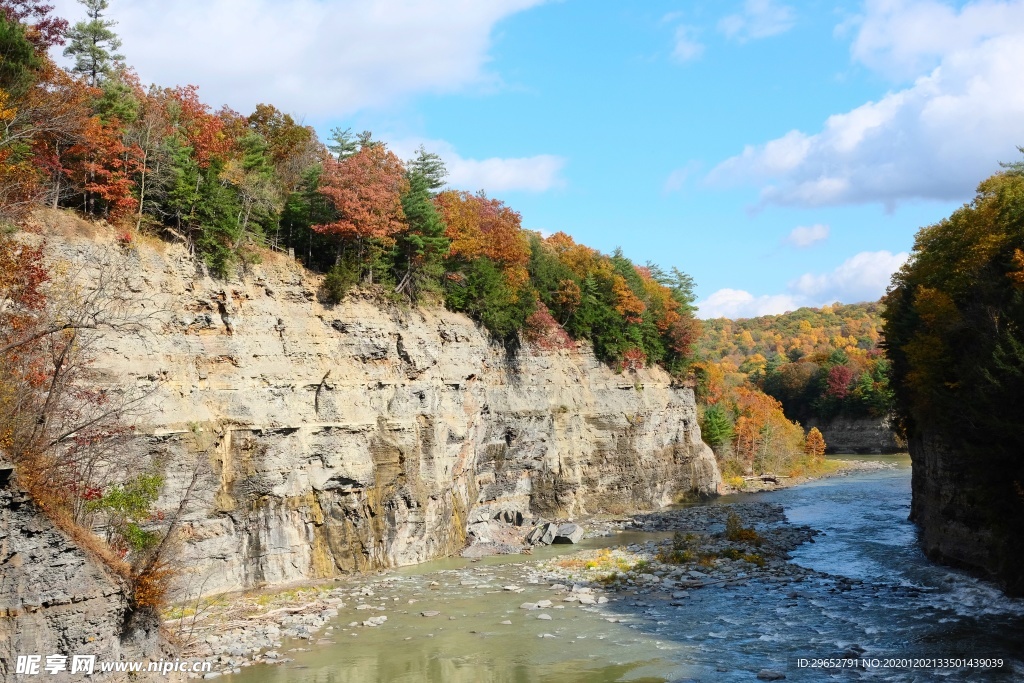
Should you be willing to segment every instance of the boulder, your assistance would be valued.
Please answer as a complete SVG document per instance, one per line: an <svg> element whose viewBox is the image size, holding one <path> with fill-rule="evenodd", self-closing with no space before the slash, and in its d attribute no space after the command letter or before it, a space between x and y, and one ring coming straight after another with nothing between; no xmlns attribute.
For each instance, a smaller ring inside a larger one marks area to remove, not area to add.
<svg viewBox="0 0 1024 683"><path fill-rule="evenodd" d="M485 521L472 524L469 525L468 530L478 542L489 542L492 540L490 523Z"/></svg>
<svg viewBox="0 0 1024 683"><path fill-rule="evenodd" d="M527 543L535 545L548 545L552 543L556 537L558 528L556 524L547 522L541 522L529 533L525 539Z"/></svg>
<svg viewBox="0 0 1024 683"><path fill-rule="evenodd" d="M570 543L573 544L577 543L584 537L584 529L579 525L571 523L559 525L558 527L553 542L560 544Z"/></svg>

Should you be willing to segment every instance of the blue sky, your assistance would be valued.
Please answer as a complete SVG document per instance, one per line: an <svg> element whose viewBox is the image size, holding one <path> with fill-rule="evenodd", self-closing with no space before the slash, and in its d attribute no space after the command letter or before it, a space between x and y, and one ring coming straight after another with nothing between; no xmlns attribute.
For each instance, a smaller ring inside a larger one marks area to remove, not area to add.
<svg viewBox="0 0 1024 683"><path fill-rule="evenodd" d="M407 158L419 143L447 159L454 187L486 190L522 213L524 227L550 232L561 230L604 252L619 246L634 260L678 267L696 277L702 316L748 316L826 303L877 298L911 247L914 233L972 198L975 185L1024 146L1024 0L949 2L930 0L673 2L590 0L178 0L111 0L110 17L119 21L124 53L145 80L166 84L197 83L205 100L246 112L266 100L316 126L324 135L334 126L371 130ZM82 14L73 0L57 0L58 12L74 20Z"/></svg>

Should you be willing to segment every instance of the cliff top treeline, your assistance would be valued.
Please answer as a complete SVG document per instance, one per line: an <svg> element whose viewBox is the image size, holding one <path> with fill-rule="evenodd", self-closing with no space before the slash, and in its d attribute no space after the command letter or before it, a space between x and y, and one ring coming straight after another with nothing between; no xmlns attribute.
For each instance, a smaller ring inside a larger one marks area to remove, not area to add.
<svg viewBox="0 0 1024 683"><path fill-rule="evenodd" d="M336 129L325 145L314 132L274 106L263 103L247 116L225 107L215 111L200 100L195 87L147 87L112 54L119 45L103 0L83 0L89 19L70 28L35 0L0 1L0 221L15 226L38 204L72 208L118 225L126 247L143 231L187 242L215 276L225 277L259 258L261 248L291 249L308 268L325 274L323 298L336 303L353 285L375 285L384 295L414 302L438 300L477 319L499 340L510 342L522 337L547 348L569 346L570 338L590 340L600 359L626 369L656 363L677 374L683 372L700 328L693 316L692 279L674 269L669 274L652 264L640 268L619 252L607 256L577 243L561 232L548 237L522 229L518 212L485 194L442 190L446 173L441 158L422 149L406 163L370 134ZM75 66L66 71L52 63L47 50L63 43Z"/></svg>

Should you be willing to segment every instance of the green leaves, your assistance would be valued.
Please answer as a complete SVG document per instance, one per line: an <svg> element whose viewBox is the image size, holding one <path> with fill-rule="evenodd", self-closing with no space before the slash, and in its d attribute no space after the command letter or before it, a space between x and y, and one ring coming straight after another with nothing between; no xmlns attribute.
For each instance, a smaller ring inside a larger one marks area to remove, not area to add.
<svg viewBox="0 0 1024 683"><path fill-rule="evenodd" d="M86 7L88 20L76 23L67 34L68 44L63 55L74 58L75 62L72 72L86 76L90 86L98 86L112 74L114 62L123 60L125 56L115 53L121 46L121 41L111 28L118 23L104 18L104 13L109 7L108 0L78 0Z"/></svg>
<svg viewBox="0 0 1024 683"><path fill-rule="evenodd" d="M108 539L116 544L118 540L128 547L137 551L146 549L153 546L158 538L157 534L144 530L140 524L149 520L151 506L157 501L163 482L162 477L155 475L141 475L124 483L111 486L99 499L88 501L86 505L86 512L103 514L106 518Z"/></svg>
<svg viewBox="0 0 1024 683"><path fill-rule="evenodd" d="M502 267L484 256L464 265L457 274L448 279L445 290L445 302L450 309L463 312L478 320L497 340L505 340L516 335L523 327L527 318L533 311L533 296L529 293L517 293L509 286Z"/></svg>
<svg viewBox="0 0 1024 683"><path fill-rule="evenodd" d="M723 406L716 404L707 406L704 409L700 427L703 441L716 450L722 446L731 442L735 433L732 421Z"/></svg>

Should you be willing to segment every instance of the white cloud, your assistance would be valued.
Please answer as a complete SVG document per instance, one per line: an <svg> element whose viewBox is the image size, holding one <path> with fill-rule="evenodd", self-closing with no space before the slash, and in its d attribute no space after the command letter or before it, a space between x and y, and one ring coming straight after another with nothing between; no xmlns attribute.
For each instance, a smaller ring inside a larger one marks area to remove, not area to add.
<svg viewBox="0 0 1024 683"><path fill-rule="evenodd" d="M773 36L788 31L795 24L795 14L792 7L774 2L774 0L745 0L742 11L722 18L717 27L727 38L741 42Z"/></svg>
<svg viewBox="0 0 1024 683"><path fill-rule="evenodd" d="M818 307L838 301L848 303L876 300L886 291L892 276L907 260L908 254L879 251L857 253L831 272L821 274L807 273L789 283L785 294L755 296L744 290L722 289L715 292L697 304L699 317L706 319L719 317L738 318L782 313L806 306Z"/></svg>
<svg viewBox="0 0 1024 683"><path fill-rule="evenodd" d="M564 186L561 172L566 163L564 158L547 154L521 158L491 158L480 160L462 158L455 155L446 158L449 174L448 182L450 186L468 190L483 189L489 192L496 192L520 190L524 191L539 192Z"/></svg>
<svg viewBox="0 0 1024 683"><path fill-rule="evenodd" d="M828 117L821 132L810 134L795 130L762 145L748 145L742 153L719 164L707 178L714 183L752 182L761 186L761 203L806 206L878 202L891 206L908 198L958 201L969 198L978 182L998 168L998 162L1016 159L1016 146L1024 142L1024 90L1020 86L1020 73L1024 58L1024 14L1014 22L1024 0L1008 3L984 2L966 6L959 14L936 2L907 3L893 0L869 2L853 47L855 57L870 65L891 59L906 66L935 54L940 64L908 86L850 111ZM913 31L904 26L908 8L945 17L953 24L938 23L942 35L962 33L942 55L940 47L920 34L932 30L927 24Z"/></svg>
<svg viewBox="0 0 1024 683"><path fill-rule="evenodd" d="M810 226L799 226L793 229L786 238L787 243L798 248L805 248L817 243L825 240L829 237L830 229L828 225L820 224L815 224Z"/></svg>
<svg viewBox="0 0 1024 683"><path fill-rule="evenodd" d="M683 189L687 182L700 168L700 163L694 160L692 160L680 168L674 169L667 177L663 186L663 192L668 193L677 192Z"/></svg>
<svg viewBox="0 0 1024 683"><path fill-rule="evenodd" d="M765 295L756 297L745 290L740 290L725 288L715 292L697 304L699 318L708 319L723 317L736 319L754 317L784 312L797 309L802 305L793 297L789 295Z"/></svg>
<svg viewBox="0 0 1024 683"><path fill-rule="evenodd" d="M704 53L705 46L696 39L697 29L691 26L685 25L681 25L675 28L674 43L672 58L676 61L682 63L692 61L700 57Z"/></svg>
<svg viewBox="0 0 1024 683"><path fill-rule="evenodd" d="M823 274L806 273L790 284L788 289L797 296L820 305L837 301L850 303L877 299L886 291L892 276L906 261L909 256L906 252L894 253L885 250L874 252L861 252L848 259L833 271Z"/></svg>
<svg viewBox="0 0 1024 683"><path fill-rule="evenodd" d="M547 154L516 158L467 159L460 155L451 144L443 140L430 140L414 138L389 139L385 136L387 144L403 160L412 159L416 154L416 149L421 145L429 152L437 153L445 163L448 172L447 185L452 188L473 191L483 189L489 194L512 191L542 192L563 187L566 183L562 174L567 161L563 157Z"/></svg>
<svg viewBox="0 0 1024 683"><path fill-rule="evenodd" d="M421 92L450 92L495 81L486 69L493 29L505 17L545 2L539 0L228 0L113 0L108 13L124 43L121 51L146 81L167 85L196 83L206 101L248 112L259 102L270 102L283 109L318 120L340 117L364 108L384 105ZM72 0L54 0L58 14L77 22L83 15L82 7Z"/></svg>
<svg viewBox="0 0 1024 683"><path fill-rule="evenodd" d="M939 64L943 57L954 52L974 47L984 40L1020 30L1024 23L1024 2L985 0L967 3L958 10L949 4L935 0L867 0L864 14L856 19L859 29L851 49L854 58L875 70L896 78L911 77L929 71Z"/></svg>

